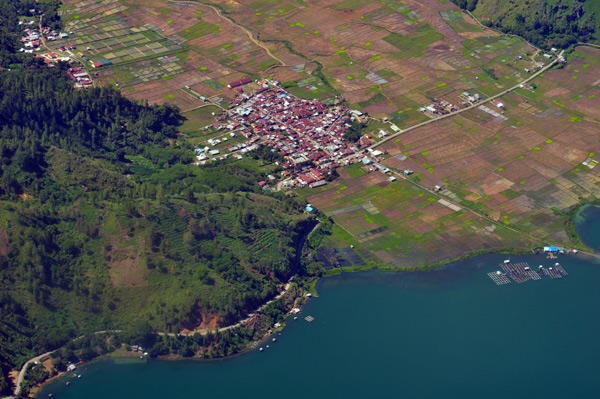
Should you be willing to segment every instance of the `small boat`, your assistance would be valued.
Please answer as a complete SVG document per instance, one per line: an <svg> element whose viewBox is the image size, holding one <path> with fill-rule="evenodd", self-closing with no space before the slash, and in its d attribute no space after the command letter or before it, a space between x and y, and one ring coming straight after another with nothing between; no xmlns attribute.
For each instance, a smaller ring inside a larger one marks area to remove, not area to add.
<svg viewBox="0 0 600 399"><path fill-rule="evenodd" d="M275 342L276 342L276 338L273 338L272 341Z"/></svg>
<svg viewBox="0 0 600 399"><path fill-rule="evenodd" d="M262 352L264 350L261 346L261 348L259 348L259 351Z"/></svg>

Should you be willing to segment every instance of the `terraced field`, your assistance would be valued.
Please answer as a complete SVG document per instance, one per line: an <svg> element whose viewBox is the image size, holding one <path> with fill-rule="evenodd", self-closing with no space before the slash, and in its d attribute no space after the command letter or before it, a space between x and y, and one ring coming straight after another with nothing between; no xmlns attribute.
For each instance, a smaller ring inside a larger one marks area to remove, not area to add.
<svg viewBox="0 0 600 399"><path fill-rule="evenodd" d="M169 102L191 113L184 132L193 132L212 120L211 112L197 110L204 102L199 95L222 107L236 94L226 83L246 77L271 77L280 81L296 96L331 101L340 94L350 106L379 119L387 118L402 130L431 118L419 110L436 99L465 108L464 90L484 99L521 83L547 61L542 52L520 39L483 29L448 1L422 0L408 2L349 0L306 3L298 0L246 0L214 3L157 1L150 3L137 0L128 3L112 0L75 2L68 0L63 10L68 29L76 32L57 46L73 42L82 55L109 60L113 64L97 71L99 83L118 84L128 96L160 104ZM505 247L529 247L546 241L568 243L562 218L557 212L598 196L599 110L599 51L581 47L568 56L567 66L538 76L533 83L500 98L503 108L491 103L408 132L382 146L389 153L383 163L394 170L410 169L415 172L409 179L390 182L387 175L351 167L332 188L322 188L307 199L317 207L332 214L337 223L331 242L342 247L352 245L365 263L398 266L419 266L471 251ZM374 124L367 129L374 137L383 124ZM444 188L440 194L429 191L436 185ZM269 241L263 237L255 237L256 242Z"/></svg>
<svg viewBox="0 0 600 399"><path fill-rule="evenodd" d="M536 79L533 86L529 85L500 98L502 109L490 103L458 115L409 131L381 146L389 153L382 163L395 171L411 170L415 172L405 180L389 181L382 172L373 172L361 177L353 167L343 174L339 186L307 198L310 202L331 215L339 227L331 241L338 246L353 246L358 250L366 250L378 258L374 263L397 267L427 265L474 251L508 248L532 248L544 243L572 244L564 229L564 218L558 213L586 201L593 201L600 197L600 176L596 167L600 159L596 154L600 152L600 105L594 100L599 94L600 50L580 46L573 52L564 68L555 69ZM432 190L441 185L442 191Z"/></svg>
<svg viewBox="0 0 600 399"><path fill-rule="evenodd" d="M525 68L533 70L533 63L540 60L534 48L519 39L500 36L490 31L484 32L451 3L428 0L406 3L394 1L332 1L313 4L291 0L246 0L234 3L214 2L221 11L198 2L144 1L123 2L112 0L78 2L66 0L63 12L67 30L75 32L69 39L51 43L56 47L75 43L78 54L88 56L91 61L106 60L113 64L99 70L97 78L101 83L118 84L130 96L156 103L170 102L187 111L202 105L203 101L180 90L188 86L204 97L231 98L236 92L226 88L226 83L245 77L269 76L283 82L297 82L292 92L300 97L328 99L339 93L353 106L379 118L388 117L401 128L429 119L418 110L436 98L460 105L459 94L466 90L486 96L497 93L526 77Z"/></svg>

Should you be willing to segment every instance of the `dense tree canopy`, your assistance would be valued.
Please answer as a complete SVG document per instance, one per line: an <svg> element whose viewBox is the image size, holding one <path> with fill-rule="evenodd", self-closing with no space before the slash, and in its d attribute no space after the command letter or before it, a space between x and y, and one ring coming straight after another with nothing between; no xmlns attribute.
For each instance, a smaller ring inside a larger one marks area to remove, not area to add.
<svg viewBox="0 0 600 399"><path fill-rule="evenodd" d="M559 0L551 2L536 0L525 2L511 2L504 0L451 0L464 10L475 11L484 24L507 33L518 35L538 46L547 49L551 47L566 48L578 42L598 42L597 32L600 15L596 15L593 4L594 0Z"/></svg>
<svg viewBox="0 0 600 399"><path fill-rule="evenodd" d="M94 330L125 328L142 319L154 330L177 331L214 320L224 325L239 319L276 294L296 267L297 244L315 218L304 214L296 200L280 194L265 195L256 183L265 176L255 163L226 160L199 168L193 164L193 149L177 132L183 119L176 108L132 102L110 87L76 90L60 68L31 67L0 72L0 308L0 389L8 390L4 375L34 353L58 348L77 335ZM277 156L261 147L253 156L266 162L277 160ZM195 347L190 342L184 354Z"/></svg>

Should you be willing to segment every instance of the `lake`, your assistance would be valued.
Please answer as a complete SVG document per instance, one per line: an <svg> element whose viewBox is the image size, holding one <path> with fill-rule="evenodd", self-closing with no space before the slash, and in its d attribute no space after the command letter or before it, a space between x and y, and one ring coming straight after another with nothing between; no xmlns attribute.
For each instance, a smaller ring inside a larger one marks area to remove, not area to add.
<svg viewBox="0 0 600 399"><path fill-rule="evenodd" d="M48 392L59 398L161 398L170 397L267 398L283 396L287 398L373 397L448 398L482 397L489 398L564 397L595 398L600 395L600 346L598 342L600 299L600 265L594 259L570 255L561 256L558 260L570 275L554 281L547 276L538 281L496 286L486 273L498 269L506 255L484 255L429 272L407 273L385 273L376 270L352 274L347 273L321 280L317 287L321 297L310 300L298 321L289 320L288 326L264 352L252 351L231 359L212 361L178 361L105 359L80 366L81 380L66 376L47 385L38 396L47 397ZM586 245L600 250L600 207L585 206L575 218L575 226ZM511 256L513 262L527 262L535 269L539 265L550 266L554 263L543 255ZM310 323L302 319L309 315L316 319Z"/></svg>
<svg viewBox="0 0 600 399"><path fill-rule="evenodd" d="M577 233L586 245L596 250L596 253L600 248L600 207L587 205L583 205L574 219L574 225Z"/></svg>
<svg viewBox="0 0 600 399"><path fill-rule="evenodd" d="M290 320L276 342L263 352L253 351L231 359L216 361L170 361L150 360L146 363L120 364L111 359L97 361L80 367L81 380L65 377L46 386L38 397L53 393L56 398L163 398L204 397L231 398L382 397L507 398L542 397L546 398L593 397L600 395L600 346L598 342L600 299L600 265L571 255L558 258L570 276L556 281L546 277L539 281L496 286L486 273L497 269L504 256L486 255L430 272L414 273L387 273L376 271L342 275L321 280L318 286L320 297L310 300L303 310L302 318L310 314L316 319L312 322ZM512 257L513 261L524 261L533 266L553 264L542 255Z"/></svg>

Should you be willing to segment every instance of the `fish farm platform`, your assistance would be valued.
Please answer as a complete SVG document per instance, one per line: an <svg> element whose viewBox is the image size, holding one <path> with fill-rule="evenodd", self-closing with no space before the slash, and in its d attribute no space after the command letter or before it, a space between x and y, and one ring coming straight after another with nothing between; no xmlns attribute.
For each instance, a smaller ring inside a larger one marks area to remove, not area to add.
<svg viewBox="0 0 600 399"><path fill-rule="evenodd" d="M511 280L518 284L534 280L541 280L542 276L548 276L554 279L559 279L569 275L559 263L555 263L554 267L544 268L541 264L536 272L526 263L514 263L506 262L499 264L502 271L490 272L486 274L498 285L510 284Z"/></svg>

